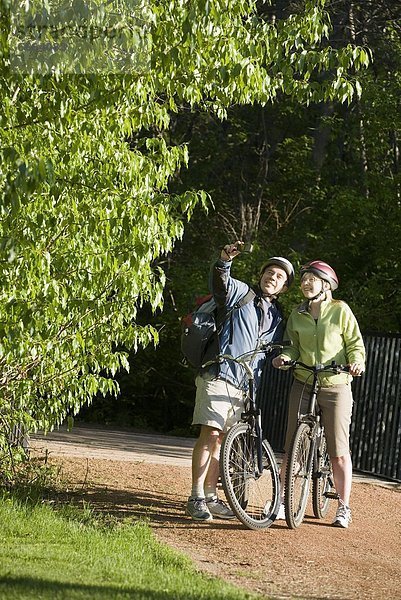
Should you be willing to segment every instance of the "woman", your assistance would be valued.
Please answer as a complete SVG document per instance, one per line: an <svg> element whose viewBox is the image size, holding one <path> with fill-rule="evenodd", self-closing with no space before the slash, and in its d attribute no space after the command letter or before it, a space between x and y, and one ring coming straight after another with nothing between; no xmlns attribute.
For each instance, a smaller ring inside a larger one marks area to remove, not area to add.
<svg viewBox="0 0 401 600"><path fill-rule="evenodd" d="M351 511L349 504L352 482L352 465L349 444L349 432L353 402L351 388L352 376L360 376L364 370L365 354L364 344L356 318L349 307L345 302L333 299L332 292L338 288L338 277L331 266L319 259L309 262L300 269L301 289L305 299L290 315L285 336L291 339L293 345L272 361L276 368L282 367L287 360L299 360L308 365L336 363L349 365L349 373L337 374L326 372L319 375L319 390L317 398L326 435L328 452L331 460L335 487L339 497L337 512L332 524L346 529L351 521ZM287 453L296 427L299 404L302 395L302 406L306 406L310 388L307 382L310 373L297 367L294 372L294 380L289 399L289 409L285 447ZM285 454L282 469L282 483L283 481L287 459ZM284 518L282 505L278 518Z"/></svg>

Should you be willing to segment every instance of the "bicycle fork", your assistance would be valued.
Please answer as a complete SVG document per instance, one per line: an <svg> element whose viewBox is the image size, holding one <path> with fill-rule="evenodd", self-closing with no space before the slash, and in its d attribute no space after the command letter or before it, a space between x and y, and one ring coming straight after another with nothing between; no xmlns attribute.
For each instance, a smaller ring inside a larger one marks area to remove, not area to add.
<svg viewBox="0 0 401 600"><path fill-rule="evenodd" d="M257 473L255 473L256 479L262 475L263 471L262 444L262 437L261 416L261 412L258 408L257 413L255 420L256 447L257 455Z"/></svg>
<svg viewBox="0 0 401 600"><path fill-rule="evenodd" d="M310 434L310 438L311 442L309 450L306 468L306 471L304 475L305 478L309 478L312 471L314 462L317 456L317 450L316 437L314 433L316 428L316 424L311 427Z"/></svg>
<svg viewBox="0 0 401 600"><path fill-rule="evenodd" d="M257 480L262 474L264 469L263 462L263 457L262 444L263 438L261 420L261 409L257 408L253 399L254 395L254 385L253 378L250 378L249 383L249 407L247 411L241 414L241 418L248 421L250 426L249 433L250 438L249 441L249 448L252 455L252 463L254 466L254 476ZM256 457L255 454L255 448L256 450ZM253 436L254 440L251 439Z"/></svg>
<svg viewBox="0 0 401 600"><path fill-rule="evenodd" d="M313 473L314 479L327 478L328 485L323 494L326 498L338 500L339 497L337 492L329 491L335 488L330 465L330 461L328 464L322 463L321 459L323 456L323 446L322 439L324 434L322 427L318 424L319 429L317 435L315 436L314 459L315 469Z"/></svg>

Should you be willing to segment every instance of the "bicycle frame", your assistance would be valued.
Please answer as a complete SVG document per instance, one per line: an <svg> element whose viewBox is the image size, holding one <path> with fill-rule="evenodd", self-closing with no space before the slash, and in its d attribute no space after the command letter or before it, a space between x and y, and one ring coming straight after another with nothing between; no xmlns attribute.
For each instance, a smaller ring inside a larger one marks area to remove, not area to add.
<svg viewBox="0 0 401 600"><path fill-rule="evenodd" d="M309 399L307 413L301 415L298 410L298 427L300 423L307 423L311 428L311 445L308 459L306 472L310 474L313 464L317 464L317 450L318 446L317 441L320 440L321 432L320 417L320 413L317 409L317 395L319 387L318 380L318 369L313 372L313 383L309 395Z"/></svg>
<svg viewBox="0 0 401 600"><path fill-rule="evenodd" d="M261 410L256 407L256 403L254 397L254 375L249 363L242 363L245 369L248 377L248 391L245 403L246 410L241 414L241 419L244 423L248 423L255 434L257 441L256 447L257 455L257 471L255 475L256 478L260 477L263 471L262 444L263 438L261 420Z"/></svg>
<svg viewBox="0 0 401 600"><path fill-rule="evenodd" d="M236 357L226 354L219 355L215 360L211 360L204 364L202 368L224 360L232 361L242 366L246 373L248 385L248 390L245 402L245 406L246 410L241 414L241 418L242 422L249 424L256 437L257 441L256 447L257 451L257 466L258 472L254 475L259 478L263 471L263 463L262 450L263 434L261 422L261 410L257 408L254 396L255 388L254 374L251 365L253 359L260 353L267 353L274 349L281 349L292 344L287 341L280 343L265 342L260 341L257 347L253 350Z"/></svg>

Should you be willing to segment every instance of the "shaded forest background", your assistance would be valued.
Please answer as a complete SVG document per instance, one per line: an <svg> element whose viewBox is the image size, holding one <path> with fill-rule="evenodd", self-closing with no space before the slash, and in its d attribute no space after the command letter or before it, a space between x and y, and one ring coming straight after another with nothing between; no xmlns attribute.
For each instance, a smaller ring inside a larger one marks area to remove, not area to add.
<svg viewBox="0 0 401 600"><path fill-rule="evenodd" d="M371 67L358 77L363 89L362 98L349 104L326 103L304 106L286 98L278 99L274 106L232 106L223 122L204 112L197 112L184 105L172 119L168 133L154 130L154 137L163 136L168 144L189 144L189 167L179 172L171 183L171 191L179 193L187 189L204 189L210 196L209 211L198 208L186 228L183 240L159 263L167 277L163 312L153 315L144 308L141 317L144 323L150 322L159 329L160 342L157 348L149 347L130 356L130 373L121 373L118 379L121 390L119 397L96 398L90 407L81 410L80 419L113 423L184 435L191 434L190 426L194 396L193 372L182 364L179 345L181 317L192 308L195 296L206 291L210 264L221 245L236 239L253 242L253 252L238 257L233 268L234 276L255 283L259 267L267 256L281 254L291 259L296 267L309 259L320 258L332 264L341 279L336 296L348 302L356 315L363 332L401 332L401 302L399 292L401 277L401 178L400 174L401 10L390 1L375 2L331 2L328 6L333 26L330 44L334 47L348 43L363 45L374 55ZM301 299L297 283L282 301L286 314ZM284 16L293 8L291 3L277 2L274 8Z"/></svg>

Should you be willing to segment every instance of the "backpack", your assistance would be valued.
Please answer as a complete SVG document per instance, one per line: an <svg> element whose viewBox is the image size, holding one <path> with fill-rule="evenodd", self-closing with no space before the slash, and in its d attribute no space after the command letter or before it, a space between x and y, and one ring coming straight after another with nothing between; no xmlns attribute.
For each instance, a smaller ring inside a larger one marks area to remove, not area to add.
<svg viewBox="0 0 401 600"><path fill-rule="evenodd" d="M233 312L253 300L256 296L255 292L250 288L245 296L238 301L232 308L228 309L225 307L218 308L214 299L211 294L197 298L195 309L182 318L181 346L181 350L186 362L197 369L200 369L202 365L206 360L214 358L218 355L220 350L219 343L219 334L228 318L232 318ZM232 340L232 319L230 337Z"/></svg>

